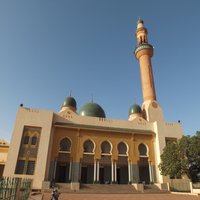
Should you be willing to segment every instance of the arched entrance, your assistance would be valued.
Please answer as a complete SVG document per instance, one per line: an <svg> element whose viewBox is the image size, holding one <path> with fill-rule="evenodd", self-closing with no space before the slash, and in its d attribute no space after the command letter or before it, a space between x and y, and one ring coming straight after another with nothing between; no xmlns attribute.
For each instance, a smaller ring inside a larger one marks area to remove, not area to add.
<svg viewBox="0 0 200 200"><path fill-rule="evenodd" d="M88 140L84 142L83 147L83 157L81 163L81 183L90 184L94 182L94 143L90 140Z"/></svg>
<svg viewBox="0 0 200 200"><path fill-rule="evenodd" d="M110 184L111 182L111 146L109 142L108 141L104 141L103 143L102 141L101 148L101 159L99 161L99 180L100 184Z"/></svg>
<svg viewBox="0 0 200 200"><path fill-rule="evenodd" d="M71 150L71 142L68 138L64 138L60 141L60 145L58 155L56 167L55 181L58 182L62 183L66 183L71 181L71 162L70 158Z"/></svg>
<svg viewBox="0 0 200 200"><path fill-rule="evenodd" d="M129 182L128 177L128 161L127 150L127 146L124 142L120 142L118 145L118 152L117 169L117 183L120 184L127 184Z"/></svg>
<svg viewBox="0 0 200 200"><path fill-rule="evenodd" d="M142 182L146 184L149 184L150 182L150 175L148 157L148 150L147 145L146 145L142 143L138 146L139 154L139 160L138 164L139 168L139 174L140 182Z"/></svg>

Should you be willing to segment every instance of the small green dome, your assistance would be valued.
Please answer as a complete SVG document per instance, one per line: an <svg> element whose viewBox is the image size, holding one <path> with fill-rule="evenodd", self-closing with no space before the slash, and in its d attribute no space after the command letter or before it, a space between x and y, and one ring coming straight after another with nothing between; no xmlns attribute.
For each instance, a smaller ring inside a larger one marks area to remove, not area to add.
<svg viewBox="0 0 200 200"><path fill-rule="evenodd" d="M85 104L81 109L80 108L79 115L84 116L98 117L102 118L106 118L106 117L105 113L101 106L95 103L89 103Z"/></svg>
<svg viewBox="0 0 200 200"><path fill-rule="evenodd" d="M71 97L67 97L64 101L62 107L72 107L76 108L77 104L75 99L74 98L70 96Z"/></svg>
<svg viewBox="0 0 200 200"><path fill-rule="evenodd" d="M129 117L131 114L142 113L141 107L137 104L133 104L133 106L132 104L129 110Z"/></svg>

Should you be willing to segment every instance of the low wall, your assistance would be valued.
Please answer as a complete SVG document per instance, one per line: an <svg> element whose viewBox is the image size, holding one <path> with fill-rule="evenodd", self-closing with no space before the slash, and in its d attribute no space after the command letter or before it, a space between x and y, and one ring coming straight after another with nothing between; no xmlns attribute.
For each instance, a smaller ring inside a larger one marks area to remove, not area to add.
<svg viewBox="0 0 200 200"><path fill-rule="evenodd" d="M132 184L132 185L137 191L144 192L144 185L142 184Z"/></svg>
<svg viewBox="0 0 200 200"><path fill-rule="evenodd" d="M200 183L194 183L196 184L190 183L191 193L196 194L200 194Z"/></svg>
<svg viewBox="0 0 200 200"><path fill-rule="evenodd" d="M170 190L169 183L157 183L153 184L156 185L160 190L169 191Z"/></svg>
<svg viewBox="0 0 200 200"><path fill-rule="evenodd" d="M175 192L191 192L190 180L186 179L170 179L169 181L169 185L170 191Z"/></svg>

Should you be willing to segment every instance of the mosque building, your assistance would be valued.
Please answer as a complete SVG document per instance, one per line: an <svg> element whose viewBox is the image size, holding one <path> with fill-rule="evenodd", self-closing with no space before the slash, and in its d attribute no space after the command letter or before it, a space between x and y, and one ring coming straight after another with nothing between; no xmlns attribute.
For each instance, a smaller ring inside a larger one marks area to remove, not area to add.
<svg viewBox="0 0 200 200"><path fill-rule="evenodd" d="M79 190L80 184L135 184L143 182L147 184L152 183L162 183L166 181L159 171L158 166L163 149L168 141L175 141L183 136L181 123L167 122L164 121L163 112L156 98L151 58L153 55L154 48L148 41L148 31L145 27L143 21L140 19L137 23L136 35L137 39L137 46L134 51L135 58L139 61L142 87L143 101L142 107L136 104L130 105L128 120L118 120L106 118L106 114L102 107L96 103L92 102L86 104L77 111L77 104L75 99L71 96L66 98L59 112L55 112L47 110L39 110L20 106L17 113L15 125L11 141L6 164L4 171L4 176L9 176L24 177L33 179L33 189L39 189L48 187L52 181L57 183L68 184L72 190Z"/></svg>
<svg viewBox="0 0 200 200"><path fill-rule="evenodd" d="M8 142L4 139L0 139L0 178L2 177L5 165L7 158L7 157L9 146Z"/></svg>

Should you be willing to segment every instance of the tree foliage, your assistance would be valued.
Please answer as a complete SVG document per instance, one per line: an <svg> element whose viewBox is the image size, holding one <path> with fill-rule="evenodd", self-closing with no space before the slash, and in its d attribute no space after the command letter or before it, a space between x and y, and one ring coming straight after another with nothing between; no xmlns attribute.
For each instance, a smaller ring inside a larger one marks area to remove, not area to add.
<svg viewBox="0 0 200 200"><path fill-rule="evenodd" d="M178 178L185 174L189 177L188 178L195 182L196 181L198 180L198 176L200 173L200 132L198 131L195 136L183 136L180 140L175 143L168 143L164 149L163 148L163 153L161 156L161 163L159 164L159 168L161 172L161 174L165 176L169 175L169 176L174 178Z"/></svg>

